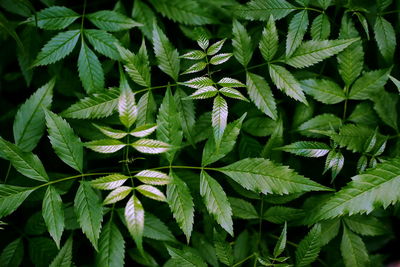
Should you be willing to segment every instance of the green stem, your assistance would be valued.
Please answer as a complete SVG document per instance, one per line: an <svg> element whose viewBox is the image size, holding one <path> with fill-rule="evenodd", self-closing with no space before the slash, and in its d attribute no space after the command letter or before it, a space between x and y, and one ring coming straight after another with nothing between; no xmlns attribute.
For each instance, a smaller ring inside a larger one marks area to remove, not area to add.
<svg viewBox="0 0 400 267"><path fill-rule="evenodd" d="M108 175L113 174L116 172L111 173L109 172L106 172L102 173L92 173L82 174L66 177L56 180L50 181L46 183L39 185L35 187L32 187L33 190L35 190L49 185L74 179L84 177L91 176L104 175Z"/></svg>
<svg viewBox="0 0 400 267"><path fill-rule="evenodd" d="M242 264L256 255L255 253L252 254L242 260L238 262L231 266L234 267L238 266Z"/></svg>
<svg viewBox="0 0 400 267"><path fill-rule="evenodd" d="M135 94L149 91L149 90L158 89L165 88L169 86L176 86L179 84L175 83L177 84L160 85L162 86L146 87L148 88L141 89L137 91L135 91Z"/></svg>
<svg viewBox="0 0 400 267"><path fill-rule="evenodd" d="M260 218L259 219L259 225L258 234L257 247L258 247L261 240L262 230L263 214L263 209L264 203L263 199L264 195L262 193L261 196L260 201L261 201L259 214Z"/></svg>
<svg viewBox="0 0 400 267"><path fill-rule="evenodd" d="M155 170L168 169L172 168L173 169L190 169L207 170L218 170L217 168L205 167L189 166L163 166L161 167L151 168L151 170Z"/></svg>
<svg viewBox="0 0 400 267"><path fill-rule="evenodd" d="M87 1L88 0L84 0L83 9L83 13L81 19L81 26L80 31L82 36L83 30L84 20L85 16ZM83 39L83 36L82 37Z"/></svg>

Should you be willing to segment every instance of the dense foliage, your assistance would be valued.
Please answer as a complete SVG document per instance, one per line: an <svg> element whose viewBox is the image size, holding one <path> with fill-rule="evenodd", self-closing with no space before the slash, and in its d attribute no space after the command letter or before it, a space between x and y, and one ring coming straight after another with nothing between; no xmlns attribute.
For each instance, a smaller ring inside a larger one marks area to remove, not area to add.
<svg viewBox="0 0 400 267"><path fill-rule="evenodd" d="M381 266L399 260L400 186L400 136L398 122L400 79L396 38L400 24L400 2L389 0L138 0L128 1L0 0L0 180L0 266L155 266Z"/></svg>

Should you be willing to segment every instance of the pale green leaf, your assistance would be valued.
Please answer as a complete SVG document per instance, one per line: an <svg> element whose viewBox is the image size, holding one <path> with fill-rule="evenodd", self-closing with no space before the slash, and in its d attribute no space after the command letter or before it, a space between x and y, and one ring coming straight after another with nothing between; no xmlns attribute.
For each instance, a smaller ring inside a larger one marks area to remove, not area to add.
<svg viewBox="0 0 400 267"><path fill-rule="evenodd" d="M197 89L214 85L214 82L208 77L196 77L198 78L194 78L183 83L182 84L189 87Z"/></svg>
<svg viewBox="0 0 400 267"><path fill-rule="evenodd" d="M79 172L83 173L83 147L82 143L80 139L74 132L70 125L64 119L49 110L45 111L46 122L48 129L50 142L52 146L56 153L62 161Z"/></svg>
<svg viewBox="0 0 400 267"><path fill-rule="evenodd" d="M195 63L192 65L181 74L187 74L194 73L204 70L206 68L207 64L206 62L201 61L196 63Z"/></svg>
<svg viewBox="0 0 400 267"><path fill-rule="evenodd" d="M145 184L158 185L164 185L168 184L172 181L171 177L164 173L158 171L148 170L143 170L136 174L135 173L135 177Z"/></svg>
<svg viewBox="0 0 400 267"><path fill-rule="evenodd" d="M110 192L104 200L102 205L113 204L127 197L133 189L131 188L133 187L125 186L119 186Z"/></svg>
<svg viewBox="0 0 400 267"><path fill-rule="evenodd" d="M233 54L240 64L242 64L246 68L251 59L253 51L252 52L251 42L251 38L247 32L245 27L238 21L234 19L233 24L232 32L233 36L232 41L233 50Z"/></svg>
<svg viewBox="0 0 400 267"><path fill-rule="evenodd" d="M212 123L213 131L216 147L219 148L221 143L222 139L227 123L228 112L228 108L226 100L222 97L218 95L218 96L214 98L212 113Z"/></svg>
<svg viewBox="0 0 400 267"><path fill-rule="evenodd" d="M125 246L125 242L123 237L117 225L110 220L104 227L102 230L99 241L99 251L96 256L96 266L103 267L124 267Z"/></svg>
<svg viewBox="0 0 400 267"><path fill-rule="evenodd" d="M60 242L62 234L64 230L64 213L62 205L63 205L62 200L59 194L56 189L52 186L48 186L45 194L43 200L42 211L42 215L47 227L48 231L50 235L54 240L58 248L60 247Z"/></svg>
<svg viewBox="0 0 400 267"><path fill-rule="evenodd" d="M226 233L222 232L217 231L214 227L213 234L213 238L216 255L219 261L225 265L230 266L232 266L234 261L233 254L232 246L226 239Z"/></svg>
<svg viewBox="0 0 400 267"><path fill-rule="evenodd" d="M324 173L330 169L331 169L332 175L332 181L334 180L339 173L343 167L344 163L344 157L342 153L338 151L330 151L328 154L325 162Z"/></svg>
<svg viewBox="0 0 400 267"><path fill-rule="evenodd" d="M157 188L153 186L149 185L145 184L147 185L140 185L134 188L143 195L149 198L159 201L165 202L166 200L164 193L163 193Z"/></svg>
<svg viewBox="0 0 400 267"><path fill-rule="evenodd" d="M205 58L207 54L204 52L200 50L192 50L179 57L191 60L199 60Z"/></svg>
<svg viewBox="0 0 400 267"><path fill-rule="evenodd" d="M221 78L218 82L219 85L225 87L246 87L246 85L239 81L235 79L227 77Z"/></svg>
<svg viewBox="0 0 400 267"><path fill-rule="evenodd" d="M231 58L233 54L231 53L223 53L215 55L214 55L209 61L210 64L215 65L219 65L227 61Z"/></svg>
<svg viewBox="0 0 400 267"><path fill-rule="evenodd" d="M83 233L86 235L95 249L98 250L98 241L101 229L101 223L103 219L103 214L101 202L100 198L92 188L89 182L81 182L75 197L74 204L74 208L76 216Z"/></svg>
<svg viewBox="0 0 400 267"><path fill-rule="evenodd" d="M344 227L343 232L342 240L340 246L341 253L346 267L363 267L369 265L369 259L368 252L366 248L364 243L360 237L352 232L346 227Z"/></svg>
<svg viewBox="0 0 400 267"><path fill-rule="evenodd" d="M325 114L318 115L311 119L306 121L300 125L297 129L302 135L310 137L320 137L321 135L315 132L318 131L337 129L342 125L342 120L338 117L332 114L327 113Z"/></svg>
<svg viewBox="0 0 400 267"><path fill-rule="evenodd" d="M219 92L223 95L227 97L244 101L249 102L249 100L244 96L243 96L241 92L233 88L228 87L224 87L220 89L219 88Z"/></svg>
<svg viewBox="0 0 400 267"><path fill-rule="evenodd" d="M84 146L94 151L101 153L113 153L118 151L126 146L127 145L118 140L112 139L100 139L102 140L97 140L84 143Z"/></svg>
<svg viewBox="0 0 400 267"><path fill-rule="evenodd" d="M345 224L347 225L349 229L358 234L365 236L375 236L389 234L390 232L390 228L381 220L376 217L364 215L354 215L356 216L345 217L344 220Z"/></svg>
<svg viewBox="0 0 400 267"><path fill-rule="evenodd" d="M320 239L321 233L321 226L317 223L310 231L307 235L299 244L296 250L296 266L300 267L304 266L308 266L308 265L316 260L321 249Z"/></svg>
<svg viewBox="0 0 400 267"><path fill-rule="evenodd" d="M286 40L286 57L290 57L301 43L307 30L309 22L308 18L308 14L307 10L303 10L294 15L289 24L287 37Z"/></svg>
<svg viewBox="0 0 400 267"><path fill-rule="evenodd" d="M75 46L79 38L80 34L80 30L71 30L69 31L61 32L48 41L37 56L33 66L39 66L51 64L60 60L64 58L71 53Z"/></svg>
<svg viewBox="0 0 400 267"><path fill-rule="evenodd" d="M121 93L118 100L118 108L119 118L122 124L128 129L133 125L137 118L138 110L135 101L135 96L130 87L124 75L125 74L122 74L120 83L121 83L120 87Z"/></svg>
<svg viewBox="0 0 400 267"><path fill-rule="evenodd" d="M131 135L137 137L145 137L151 134L157 129L157 125L155 124L146 124L137 127L128 133Z"/></svg>
<svg viewBox="0 0 400 267"><path fill-rule="evenodd" d="M213 97L218 94L218 89L212 86L206 86L208 87L203 87L198 89L187 98L191 99L205 99Z"/></svg>
<svg viewBox="0 0 400 267"><path fill-rule="evenodd" d="M36 13L35 16L30 17L28 20L30 24L38 27L42 29L51 30L59 30L63 29L67 27L80 17L80 15L74 11L68 8L61 6L51 6L53 7L46 8Z"/></svg>
<svg viewBox="0 0 400 267"><path fill-rule="evenodd" d="M137 22L126 16L114 11L108 10L102 10L86 15L85 17L96 26L101 29L107 31L115 31L128 30L134 27L141 26L142 24Z"/></svg>
<svg viewBox="0 0 400 267"><path fill-rule="evenodd" d="M106 190L110 190L115 189L121 186L122 186L129 177L126 176L121 174L115 173L117 174L113 174L101 177L91 181L91 186L96 188L99 189Z"/></svg>
<svg viewBox="0 0 400 267"><path fill-rule="evenodd" d="M218 41L215 43L209 46L207 50L207 55L211 56L217 54L222 48L226 40L227 39L223 39L223 40Z"/></svg>
<svg viewBox="0 0 400 267"><path fill-rule="evenodd" d="M313 157L313 158L326 156L325 155L330 151L330 147L324 143L319 142L307 141L300 141L281 147L282 150L296 155L307 157Z"/></svg>
<svg viewBox="0 0 400 267"><path fill-rule="evenodd" d="M104 88L104 73L101 64L99 60L93 51L87 46L85 42L82 42L81 49L79 54L78 63L78 72L84 88L88 94L98 91L102 91Z"/></svg>
<svg viewBox="0 0 400 267"><path fill-rule="evenodd" d="M124 215L127 225L127 227L136 244L139 249L139 250L143 250L142 244L144 224L145 216L143 207L141 203L137 197L133 195L129 200L126 205L124 213Z"/></svg>
<svg viewBox="0 0 400 267"><path fill-rule="evenodd" d="M138 109L138 115L136 125L139 126L147 124L150 124L155 122L154 115L157 109L157 106L154 99L153 95L151 91L149 91L142 95L142 96L139 100L137 105Z"/></svg>
<svg viewBox="0 0 400 267"><path fill-rule="evenodd" d="M260 50L262 55L266 61L271 61L275 55L277 51L278 47L278 34L273 16L270 16L267 24L262 33L261 39L259 45Z"/></svg>
<svg viewBox="0 0 400 267"><path fill-rule="evenodd" d="M43 134L45 129L45 117L43 108L49 108L52 102L53 89L55 85L55 80L54 78L40 88L20 106L15 117L13 127L13 131L15 143L22 151L29 152L35 148Z"/></svg>
<svg viewBox="0 0 400 267"><path fill-rule="evenodd" d="M169 150L171 146L167 143L156 140L148 139L140 139L131 144L130 145L138 151L142 153L149 154L158 154L163 153Z"/></svg>

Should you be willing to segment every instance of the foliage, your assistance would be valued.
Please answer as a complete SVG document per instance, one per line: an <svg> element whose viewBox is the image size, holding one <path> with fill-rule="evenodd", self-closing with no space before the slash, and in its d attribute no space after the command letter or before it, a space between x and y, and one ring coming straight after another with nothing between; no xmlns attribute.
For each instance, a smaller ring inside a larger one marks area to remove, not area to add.
<svg viewBox="0 0 400 267"><path fill-rule="evenodd" d="M398 109L400 70L396 63L400 2L390 0L245 0L146 0L84 1L75 3L58 0L1 0L0 5L0 124L0 266L280 266L383 266L398 261L399 233L395 227L400 218L400 141Z"/></svg>

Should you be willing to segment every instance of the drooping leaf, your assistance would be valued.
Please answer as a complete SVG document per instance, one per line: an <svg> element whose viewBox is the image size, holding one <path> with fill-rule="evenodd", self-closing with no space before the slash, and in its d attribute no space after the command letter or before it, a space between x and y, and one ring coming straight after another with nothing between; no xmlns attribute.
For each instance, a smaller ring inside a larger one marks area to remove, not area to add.
<svg viewBox="0 0 400 267"><path fill-rule="evenodd" d="M359 78L355 81L349 93L349 98L351 99L358 100L371 99L371 96L379 92L387 82L390 71L390 69L382 69L378 70L366 72Z"/></svg>
<svg viewBox="0 0 400 267"><path fill-rule="evenodd" d="M220 184L203 170L200 175L200 193L203 198L206 207L209 213L213 215L215 219L221 226L224 229L233 237L233 231L232 210L226 194Z"/></svg>
<svg viewBox="0 0 400 267"><path fill-rule="evenodd" d="M137 197L133 195L129 200L126 205L124 213L125 218L127 225L127 227L139 250L143 250L142 243L144 224L145 216L143 207L140 201Z"/></svg>
<svg viewBox="0 0 400 267"><path fill-rule="evenodd" d="M251 59L252 55L251 42L251 38L247 32L245 27L238 21L234 19L233 24L232 32L233 34L232 42L233 50L233 54L240 64L242 64L246 68Z"/></svg>
<svg viewBox="0 0 400 267"><path fill-rule="evenodd" d="M0 219L10 214L16 210L23 202L23 201L35 190L27 187L23 187L1 184L0 184Z"/></svg>
<svg viewBox="0 0 400 267"><path fill-rule="evenodd" d="M182 250L177 249L169 246L167 246L167 249L169 254L173 260L172 265L172 266L193 267L206 267L207 265L201 257L193 252L194 251L186 247Z"/></svg>
<svg viewBox="0 0 400 267"><path fill-rule="evenodd" d="M76 216L83 233L85 234L97 252L98 248L98 241L101 229L101 225L103 218L103 214L101 202L100 198L92 188L89 182L81 182L75 197L74 204L74 208Z"/></svg>
<svg viewBox="0 0 400 267"><path fill-rule="evenodd" d="M36 155L31 152L24 152L19 148L15 145L7 141L0 137L0 151L10 162L15 169L22 174L27 177L38 181L47 182L49 179L47 174L41 161Z"/></svg>
<svg viewBox="0 0 400 267"><path fill-rule="evenodd" d="M277 20L282 18L286 16L297 8L285 0L272 0L268 1L258 0L252 0L244 6L239 7L234 9L235 14L243 18L251 20L261 20L265 21L272 15Z"/></svg>
<svg viewBox="0 0 400 267"><path fill-rule="evenodd" d="M56 256L53 260L50 265L50 267L68 267L72 266L72 260L73 254L72 256L73 246L73 241L72 236L69 238L68 238L64 245L60 250Z"/></svg>
<svg viewBox="0 0 400 267"><path fill-rule="evenodd" d="M262 55L266 61L270 61L275 55L277 51L278 47L278 34L273 16L270 16L267 24L262 33L262 34L259 46Z"/></svg>
<svg viewBox="0 0 400 267"><path fill-rule="evenodd" d="M311 66L324 60L325 59L337 54L359 39L357 38L353 38L351 39L327 40L317 41L315 40L303 42L293 54L291 57L287 58L285 62L289 65L296 68L302 68L306 67Z"/></svg>
<svg viewBox="0 0 400 267"><path fill-rule="evenodd" d="M114 11L106 10L102 10L86 15L89 21L99 28L106 31L115 31L128 30L134 27L141 26L142 24L137 22L126 16Z"/></svg>
<svg viewBox="0 0 400 267"><path fill-rule="evenodd" d="M63 29L67 27L80 17L80 15L71 9L61 6L51 6L53 7L46 8L38 12L33 16L28 19L32 25L37 25L38 28L49 30L59 30Z"/></svg>
<svg viewBox="0 0 400 267"><path fill-rule="evenodd" d="M303 10L294 15L289 24L288 32L286 40L286 57L290 57L301 43L306 32L308 27L309 22L308 18L308 14L307 10Z"/></svg>
<svg viewBox="0 0 400 267"><path fill-rule="evenodd" d="M167 185L167 201L173 215L179 226L185 234L187 242L189 242L191 234L193 228L194 218L194 205L193 200L188 187L174 172L170 172L169 176L172 177L172 182Z"/></svg>
<svg viewBox="0 0 400 267"><path fill-rule="evenodd" d="M228 108L226 100L222 97L218 95L218 96L214 98L212 113L212 124L214 136L215 143L217 148L219 148L222 140L223 136L227 123L228 112Z"/></svg>
<svg viewBox="0 0 400 267"><path fill-rule="evenodd" d="M258 108L268 116L275 120L277 119L277 112L276 103L274 97L268 84L263 77L249 72L247 72L246 84L249 96L252 101Z"/></svg>
<svg viewBox="0 0 400 267"><path fill-rule="evenodd" d="M146 220L145 221L144 227L143 236L149 238L156 240L173 242L177 242L177 241L174 236L171 232L166 224L157 217L154 215L147 212L146 211L145 216Z"/></svg>
<svg viewBox="0 0 400 267"><path fill-rule="evenodd" d="M311 263L315 261L321 249L320 239L321 231L321 226L317 223L310 231L307 235L299 244L299 245L296 250L296 266L307 266Z"/></svg>
<svg viewBox="0 0 400 267"><path fill-rule="evenodd" d="M336 83L332 81L324 79L309 79L305 80L300 81L301 86L305 93L311 95L316 100L325 104L336 104L341 102L345 100L346 96L342 88Z"/></svg>
<svg viewBox="0 0 400 267"><path fill-rule="evenodd" d="M324 143L319 142L305 141L299 141L282 147L281 149L286 152L287 152L301 156L308 157L322 157L326 155L330 150L330 147Z"/></svg>
<svg viewBox="0 0 400 267"><path fill-rule="evenodd" d="M64 230L64 212L62 206L62 200L59 194L56 189L52 186L48 186L45 195L43 199L42 211L42 215L46 224L48 231L55 242L58 248L60 247L60 242L62 234Z"/></svg>
<svg viewBox="0 0 400 267"><path fill-rule="evenodd" d="M340 246L341 251L344 262L346 267L350 267L367 266L369 265L369 259L368 252L366 248L364 243L360 237L352 232L346 227L344 227L343 232L342 240Z"/></svg>
<svg viewBox="0 0 400 267"><path fill-rule="evenodd" d="M51 64L60 60L64 58L71 53L75 46L80 36L80 30L68 30L70 31L61 32L48 41L37 56L37 57L33 65L36 66L41 66Z"/></svg>
<svg viewBox="0 0 400 267"><path fill-rule="evenodd" d="M381 16L377 16L375 21L374 28L374 33L375 39L378 45L378 47L384 59L389 62L392 62L396 46L396 35L393 27L390 22Z"/></svg>
<svg viewBox="0 0 400 267"><path fill-rule="evenodd" d="M22 151L29 152L33 150L36 146L43 134L45 127L44 115L43 108L49 108L52 102L53 89L55 85L55 80L54 78L40 88L29 98L21 105L16 114L13 126L13 131L15 143Z"/></svg>
<svg viewBox="0 0 400 267"><path fill-rule="evenodd" d="M179 53L173 46L170 42L167 37L157 25L154 21L153 30L153 46L154 50L158 63L159 68L177 82L178 79L180 67Z"/></svg>
<svg viewBox="0 0 400 267"><path fill-rule="evenodd" d="M78 68L79 76L82 82L84 88L88 94L99 91L102 91L104 88L104 73L101 64L99 60L93 51L87 46L85 42L82 42L81 49L79 54L78 63Z"/></svg>
<svg viewBox="0 0 400 267"><path fill-rule="evenodd" d="M116 38L111 34L106 32L106 31L94 29L84 29L83 31L85 38L87 38L90 43L94 48L95 50L101 54L105 55L105 56L115 60L120 60L121 58L119 53L115 44L120 45L120 44L117 38Z"/></svg>
<svg viewBox="0 0 400 267"><path fill-rule="evenodd" d="M5 247L0 255L0 261L3 267L15 267L20 266L21 263L23 259L24 253L24 248L23 241L20 237L10 243Z"/></svg>
<svg viewBox="0 0 400 267"><path fill-rule="evenodd" d="M70 126L64 119L49 110L45 111L46 121L49 133L49 138L54 150L61 160L71 167L78 171L82 173L83 171L83 146L81 141L79 137L75 135L74 131Z"/></svg>
<svg viewBox="0 0 400 267"><path fill-rule="evenodd" d="M287 236L287 224L285 221L284 227L278 240L274 248L273 254L275 258L279 256L284 250L286 246Z"/></svg>
<svg viewBox="0 0 400 267"><path fill-rule="evenodd" d="M324 173L330 169L331 169L332 175L332 181L333 181L342 169L344 164L344 157L342 153L338 151L330 151L328 154L325 162Z"/></svg>
<svg viewBox="0 0 400 267"><path fill-rule="evenodd" d="M334 129L338 129L342 124L342 120L338 117L332 114L325 113L325 114L318 115L313 118L308 120L303 123L297 128L299 132L303 135L311 137L319 137L322 136L315 132L317 131L330 130Z"/></svg>
<svg viewBox="0 0 400 267"><path fill-rule="evenodd" d="M316 191L320 191L331 190L317 183L302 176L285 166L278 165L266 159L258 158L248 158L236 162L221 168L217 168L217 170L225 174L245 188L252 191L266 194L270 193L281 194L279 195L299 192Z"/></svg>

